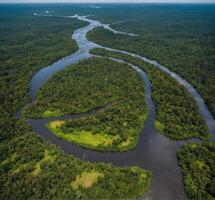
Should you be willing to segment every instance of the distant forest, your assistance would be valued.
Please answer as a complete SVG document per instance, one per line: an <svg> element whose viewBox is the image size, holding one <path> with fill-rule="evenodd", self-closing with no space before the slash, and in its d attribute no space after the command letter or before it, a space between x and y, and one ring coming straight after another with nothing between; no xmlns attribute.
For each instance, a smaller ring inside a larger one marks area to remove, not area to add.
<svg viewBox="0 0 215 200"><path fill-rule="evenodd" d="M106 46L129 51L148 57L157 61L166 66L183 77L194 86L205 100L210 110L215 117L215 91L215 63L215 22L215 7L208 5L194 5L190 6L180 5L182 6L173 5L165 6L165 8L161 6L143 5L136 6L134 5L129 7L125 5L124 8L117 12L116 13L117 7L113 8L107 12L108 9L105 9L103 15L93 16L92 17L108 23L113 23L115 24L110 25L115 29L138 34L138 37L134 37L119 35L121 34L116 35L109 31L101 28L97 28L88 34L89 39Z"/></svg>
<svg viewBox="0 0 215 200"><path fill-rule="evenodd" d="M128 98L125 104L115 104L96 116L74 121L67 121L62 127L63 131L91 127L95 133L102 130L108 131L115 136L119 132L120 137L112 144L112 150L122 151L134 147L138 139L141 127L145 119L147 111L144 97L145 87L142 80L128 70L123 70L122 65L115 64L104 59L98 61L98 65L121 67L119 71L127 74L118 82L119 86L108 88L105 94L111 93L115 95L109 98L98 93L95 95L102 97L97 101L88 102L84 98L80 107L78 102L67 107L63 98L55 104L55 111L50 104L54 102L52 97L46 98L43 92L49 90L48 94L52 95L55 85L51 80L38 94L38 105L30 109L26 108L24 115L17 119L14 114L29 103L29 82L34 74L44 67L78 50L78 44L70 37L74 30L87 25L87 22L57 17L33 16L33 13L45 14L47 10L53 15L88 15L93 18L109 24L115 29L138 34L137 37L116 34L98 27L87 35L89 39L105 46L132 52L154 59L180 75L193 85L204 99L211 112L215 117L215 5L159 5L143 4L133 5L129 4L117 5L107 4L101 5L99 9L84 5L73 4L15 5L0 5L0 128L0 199L104 199L140 199L149 189L154 176L151 172L138 167L116 167L111 164L99 163L92 163L65 153L58 147L49 143L33 132L27 121L28 116L41 117L57 116L74 112L84 112L94 107L99 101L99 106L125 96L125 90L122 96L112 91L123 88L133 94L136 99ZM95 48L91 53L120 58L139 66L147 73L152 85L152 98L156 107L156 120L154 124L159 132L175 140L180 140L195 137L206 140L210 137L205 122L198 112L198 108L193 99L182 86L170 77L150 65L131 57ZM183 146L178 150L177 157L182 172L185 189L190 199L215 199L215 151L214 142L192 143ZM135 134L122 134L126 126L130 127ZM120 75L110 70L112 79L120 77ZM60 73L65 75L66 83L70 81L66 70ZM97 127L93 124L104 120L110 124L101 123ZM64 95L71 90L61 83L62 88L66 87ZM77 85L74 95L80 91L81 85ZM134 120L130 123L123 123L123 119L129 121L129 117ZM129 143L130 135L134 137L133 143ZM60 90L57 90L57 97L61 96ZM119 147L120 143L126 144L126 147ZM117 120L112 121L112 114ZM125 81L128 85L121 87ZM99 150L107 150L99 146ZM59 79L57 75L52 80ZM137 83L137 90L133 89ZM98 80L94 76L94 81ZM141 89L142 93L137 93ZM57 129L62 128L57 125Z"/></svg>

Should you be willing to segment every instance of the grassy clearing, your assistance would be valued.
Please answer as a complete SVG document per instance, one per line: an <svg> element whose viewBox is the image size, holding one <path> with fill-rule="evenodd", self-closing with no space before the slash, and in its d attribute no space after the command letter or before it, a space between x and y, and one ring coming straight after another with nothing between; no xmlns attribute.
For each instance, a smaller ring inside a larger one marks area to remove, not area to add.
<svg viewBox="0 0 215 200"><path fill-rule="evenodd" d="M48 124L48 128L49 128L53 131L54 131L58 130L61 125L65 124L66 123L62 120L55 120L57 121L53 121Z"/></svg>
<svg viewBox="0 0 215 200"><path fill-rule="evenodd" d="M90 171L92 172L84 172L80 175L76 176L76 180L72 182L71 183L71 187L75 190L79 188L80 187L84 188L88 188L92 187L93 184L97 183L98 178L102 178L104 177L104 173L99 172L95 171Z"/></svg>
<svg viewBox="0 0 215 200"><path fill-rule="evenodd" d="M64 114L59 110L58 109L56 110L47 110L43 112L43 118L47 118L55 116L60 116Z"/></svg>
<svg viewBox="0 0 215 200"><path fill-rule="evenodd" d="M73 142L80 145L84 147L88 147L92 148L100 146L106 146L106 147L110 145L114 142L114 140L118 139L119 136L110 136L106 134L102 133L93 134L92 132L88 131L76 131L69 133L71 132L64 132L60 129L63 124L64 126L65 122L63 121L51 121L47 126L55 135L70 142ZM130 144L130 142L128 142L125 144L123 144L123 146L127 146L125 145L128 144Z"/></svg>

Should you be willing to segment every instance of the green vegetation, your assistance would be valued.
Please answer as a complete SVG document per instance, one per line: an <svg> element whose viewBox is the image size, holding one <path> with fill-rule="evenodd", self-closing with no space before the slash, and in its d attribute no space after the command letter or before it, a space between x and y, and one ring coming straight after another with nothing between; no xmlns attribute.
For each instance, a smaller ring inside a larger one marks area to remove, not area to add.
<svg viewBox="0 0 215 200"><path fill-rule="evenodd" d="M118 23L111 26L115 29L139 34L139 37L132 37L113 33L107 30L100 28L94 30L87 35L89 39L105 46L128 51L151 58L166 66L175 72L179 74L193 85L204 99L213 115L215 116L215 91L215 77L215 69L214 65L215 55L215 27L214 23L215 19L215 9L214 5L164 5L160 6L154 5L136 5L129 6L126 5L122 6L107 6L95 15L92 17L109 23L120 21L124 21L124 23Z"/></svg>
<svg viewBox="0 0 215 200"><path fill-rule="evenodd" d="M73 156L65 154L54 145L49 144L39 137L32 133L27 133L15 137L9 141L2 142L0 146L1 158L0 163L4 162L4 164L0 168L0 199L80 199L103 199L104 197L108 199L130 199L137 198L147 190L150 185L152 174L142 169L135 167L127 167L123 168L119 167L114 167L110 164L92 163L78 159ZM9 160L12 156L14 158ZM7 162L3 161L8 160Z"/></svg>
<svg viewBox="0 0 215 200"><path fill-rule="evenodd" d="M8 164L9 163L13 162L16 158L17 155L18 154L14 153L12 154L7 158L0 163L0 165L1 167Z"/></svg>
<svg viewBox="0 0 215 200"><path fill-rule="evenodd" d="M145 100L145 91L144 82L134 70L128 65L102 58L90 58L90 59L82 61L77 64L67 68L63 71L53 76L40 90L34 106L25 110L25 114L31 117L45 117L44 113L51 110L53 111L48 113L49 115L59 113L67 114L85 112L99 106L112 102L111 106L104 108L104 110L99 112L95 115L79 119L52 122L46 126L56 135L68 141L89 148L107 151L122 151L134 148L138 141L140 133L147 115L147 108ZM56 81L58 84L56 88Z"/></svg>
<svg viewBox="0 0 215 200"><path fill-rule="evenodd" d="M137 65L143 69L148 75L152 85L152 97L156 107L156 118L155 125L158 130L162 133L169 137L177 140L190 138L197 137L203 139L209 138L209 133L206 125L204 121L198 112L198 108L194 100L184 88L175 80L168 75L161 71L157 68L152 65L148 64L137 58L131 56L116 52L108 51L104 49L97 49L92 49L91 53L100 55L104 56L108 56L121 59L131 63Z"/></svg>
<svg viewBox="0 0 215 200"><path fill-rule="evenodd" d="M76 177L75 181L72 181L71 186L74 190L78 189L80 185L83 188L90 188L93 184L97 183L98 178L103 178L104 176L104 174L99 172L93 171L89 172L84 172L80 175L76 176Z"/></svg>
<svg viewBox="0 0 215 200"><path fill-rule="evenodd" d="M91 32L90 37L99 42L117 48L123 48L154 59L167 66L181 75L197 88L206 101L211 111L215 113L215 103L214 55L214 36L215 28L214 24L215 18L214 5L164 5L160 6L154 5L104 5L99 9L75 5L14 5L0 5L0 114L0 153L0 199L109 199L132 199L140 197L149 187L151 179L151 174L139 168L121 168L106 164L86 162L64 153L55 146L49 144L33 133L22 118L18 120L13 118L15 112L27 102L28 83L34 73L57 60L77 50L77 45L71 39L72 31L87 24L73 19L46 17L32 17L33 12L43 13L47 10L53 10L54 14L71 15L77 13L95 15L91 17L102 19L109 23L123 20L127 22L113 25L115 28L139 34L140 36L135 38L119 35L115 35L102 29ZM214 199L214 145L207 145L194 144L181 150L188 149L184 155L180 152L179 157L186 178L185 186L190 198L195 199ZM70 186L79 176L82 181L83 174L97 171L105 176L99 177L90 188L85 188L79 185L78 189L74 189ZM167 80L161 72L152 73L156 68L142 64L150 77L151 81L155 80L157 74ZM44 117L59 116L63 114L57 109L52 110L47 108L43 112ZM161 129L171 130L165 124L162 119L154 124ZM201 120L194 118L199 115L194 115L193 120L200 124L197 132L203 132L204 127ZM183 119L179 124L182 128L181 134L187 125ZM186 111L182 109L177 115L182 120ZM129 137L120 146L127 145L130 141ZM56 159L48 159L45 155L45 149L50 157ZM33 177L32 173L36 169L40 169ZM197 111L194 105L191 116ZM184 107L180 100L180 106ZM189 138L193 134L189 133Z"/></svg>
<svg viewBox="0 0 215 200"><path fill-rule="evenodd" d="M213 142L206 142L208 143L196 144L188 144L184 146L179 150L177 154L179 162L180 167L182 168L184 179L184 183L185 189L190 199L194 199L198 200L205 199L211 199L209 200L215 199L215 167L214 169L215 163L215 143Z"/></svg>
<svg viewBox="0 0 215 200"><path fill-rule="evenodd" d="M0 121L0 141L14 134L14 127L16 122L12 118L15 112L27 102L28 96L27 94L29 82L34 73L38 71L42 68L51 64L55 61L76 51L78 47L75 41L71 39L71 35L74 30L85 25L86 23L72 19L39 17L32 16L32 12L28 13L25 9L21 8L14 9L11 13L4 10L3 7L0 13L0 44L1 42L0 51L0 114L1 112Z"/></svg>
<svg viewBox="0 0 215 200"><path fill-rule="evenodd" d="M43 112L43 117L46 118L52 117L55 116L60 116L64 114L59 110L55 109L57 110L47 110Z"/></svg>
<svg viewBox="0 0 215 200"><path fill-rule="evenodd" d="M143 194L150 185L152 174L142 169L138 168L134 172L133 168L124 168L114 167L108 164L92 163L75 158L64 153L57 147L49 144L32 132L25 119L17 119L13 118L15 112L26 103L28 96L28 84L33 74L42 68L67 55L77 50L77 46L75 42L70 40L72 31L87 24L73 19L46 17L36 17L32 16L33 11L44 12L45 7L38 5L0 5L0 55L0 114L0 186L0 199L81 199L103 199L101 198L114 199L137 198ZM97 183L93 184L91 188L79 188L75 190L71 187L71 181L75 180L77 176L86 171L98 171L104 174L104 179L98 178ZM47 111L45 115L51 115Z"/></svg>
<svg viewBox="0 0 215 200"><path fill-rule="evenodd" d="M39 174L41 171L41 165L46 162L53 162L53 161L55 158L55 156L50 155L49 151L45 149L44 153L44 157L39 161L35 164L34 169L31 174L31 175L35 176Z"/></svg>
<svg viewBox="0 0 215 200"><path fill-rule="evenodd" d="M62 127L65 123L65 121L51 121L47 126L53 133L59 137L64 139L70 142L73 142L87 147L89 146L94 148L98 146L98 145L109 146L107 145L112 145L113 141L119 137L117 134L117 136L113 136L101 133L93 134L89 131L74 131L70 133L64 133L61 129L61 125Z"/></svg>
<svg viewBox="0 0 215 200"><path fill-rule="evenodd" d="M33 118L40 118L58 116L67 114L82 113L100 106L103 106L108 103L125 99L128 96L129 92L135 89L137 94L137 89L140 88L140 95L139 100L144 100L144 94L145 90L143 81L133 71L129 66L121 64L106 59L92 58L71 66L53 76L39 91L34 105L26 109L25 114ZM143 107L146 107L143 102ZM142 111L147 110L143 108ZM124 83L128 81L128 83Z"/></svg>
<svg viewBox="0 0 215 200"><path fill-rule="evenodd" d="M12 172L15 173L19 173L26 170L31 167L31 163L30 162L28 163L21 164Z"/></svg>
<svg viewBox="0 0 215 200"><path fill-rule="evenodd" d="M159 132L164 132L165 126L165 125L160 122L156 120L155 120L154 124L157 130L161 131Z"/></svg>

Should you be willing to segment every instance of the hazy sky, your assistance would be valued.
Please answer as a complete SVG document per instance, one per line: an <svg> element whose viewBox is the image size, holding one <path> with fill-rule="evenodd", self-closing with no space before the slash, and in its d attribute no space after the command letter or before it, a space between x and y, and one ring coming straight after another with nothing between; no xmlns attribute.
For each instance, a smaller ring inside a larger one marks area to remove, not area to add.
<svg viewBox="0 0 215 200"><path fill-rule="evenodd" d="M138 3L145 2L149 3L160 2L165 3L163 2L172 3L215 3L215 0L0 0L0 3L6 3L15 2L19 3L23 2L27 3L36 2L44 3L51 2L69 2L73 3L84 2L94 2L98 3L107 2L113 2L118 3L123 2Z"/></svg>

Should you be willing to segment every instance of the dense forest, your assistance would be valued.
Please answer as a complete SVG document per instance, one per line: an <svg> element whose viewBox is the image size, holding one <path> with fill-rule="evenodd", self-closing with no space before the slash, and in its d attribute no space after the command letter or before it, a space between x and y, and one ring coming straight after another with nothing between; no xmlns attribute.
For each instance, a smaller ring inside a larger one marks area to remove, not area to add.
<svg viewBox="0 0 215 200"><path fill-rule="evenodd" d="M36 8L44 12L46 8L35 7L30 5L15 6L2 5L0 8L0 40L1 44L0 49L0 110L1 114L0 119L0 150L1 154L0 159L0 199L44 199L63 198L67 199L107 198L113 199L136 198L141 195L148 189L151 179L151 174L142 169L134 167L124 168L114 167L110 164L90 163L65 154L58 147L51 145L31 132L31 128L27 124L25 119L16 119L13 117L16 111L26 103L28 99L28 84L33 74L42 68L67 55L77 50L77 44L71 39L71 35L74 30L87 24L76 20L62 18L36 17L32 15ZM94 177L90 183L86 184L89 174Z"/></svg>
<svg viewBox="0 0 215 200"><path fill-rule="evenodd" d="M156 110L156 118L155 125L158 130L169 137L177 140L190 138L194 137L198 137L204 139L209 138L209 133L206 125L203 119L198 112L198 108L194 100L186 90L183 86L182 86L175 80L168 75L161 71L157 68L152 65L148 64L141 60L137 58L127 55L120 53L110 51L103 49L96 48L96 49L91 50L91 53L104 56L118 58L138 66L142 68L148 75L152 85L152 97L155 104Z"/></svg>
<svg viewBox="0 0 215 200"><path fill-rule="evenodd" d="M58 121L51 122L48 126L57 136L85 147L102 150L117 151L127 150L133 148L138 141L140 133L147 115L147 108L145 100L145 89L144 82L134 70L128 65L102 58L91 58L83 61L69 67L52 77L40 90L34 105L27 109L26 114L31 117L47 117L85 112L94 108L102 106L111 102L111 106L105 108L102 112L98 112L96 115L74 120ZM56 87L56 82L58 83Z"/></svg>
<svg viewBox="0 0 215 200"><path fill-rule="evenodd" d="M150 184L152 174L140 168L134 167L125 168L115 167L109 164L92 163L78 159L73 156L68 155L64 153L55 146L49 144L39 137L34 134L29 132L30 133L20 134L9 141L0 144L0 150L1 154L0 171L0 199L82 199L103 199L104 197L108 199L131 199L136 198L143 194L148 188ZM94 176L98 179L92 179L90 186L88 176L83 176L90 173L95 175L102 174L102 176ZM78 181L81 175L82 180Z"/></svg>
<svg viewBox="0 0 215 200"><path fill-rule="evenodd" d="M71 38L72 31L87 24L79 20L54 17L33 16L33 12L45 15L47 10L53 15L67 15L80 14L109 23L116 29L128 32L137 33L139 37L132 37L115 34L100 28L94 30L87 36L92 40L104 45L137 53L156 60L182 76L194 86L205 100L211 111L215 117L215 73L214 69L215 43L215 5L173 5L130 4L116 5L108 4L100 5L96 8L89 5L79 4L25 5L0 5L0 126L0 199L127 199L134 199L142 196L144 192L148 190L152 177L152 173L137 167L115 167L110 164L98 163L91 163L73 156L66 154L56 146L52 145L33 133L23 116L18 120L13 115L28 102L28 83L35 72L59 59L76 51L78 46ZM62 101L57 102L53 100L54 107L59 109L52 111L45 94L40 93L44 98L37 102L31 113L26 107L26 116L32 114L36 117L58 116L63 114L86 111L98 105L110 104L95 115L75 120L55 121L47 125L52 128L64 131L82 130L87 128L92 130L87 136L88 141L93 138L109 141L108 137L102 137L97 133L101 130L107 131L111 134L116 136L117 129L123 132L128 125L133 129L138 130L143 123L144 119L138 118L144 113L144 118L146 113L145 100L139 105L139 99L118 99L120 89L104 88L106 94L99 94L101 98L96 101L83 101L81 105L77 103L75 108L70 104L66 107ZM132 57L97 49L92 52L97 54L119 58L139 66L146 71L152 84L152 96L156 106L156 117L155 126L162 133L174 139L182 139L194 137L209 138L207 127L199 114L195 102L185 90L175 81L156 68ZM215 151L214 143L187 144L178 151L179 164L183 172L185 189L190 199L215 199L214 181ZM118 150L125 150L119 144L125 140L126 148L130 141L127 135L116 138L111 149ZM135 90L130 93L144 98L145 89L142 82L141 88L143 93L136 94ZM139 79L129 77L129 83L141 83ZM121 123L129 118L135 119L134 123ZM48 91L52 95L61 95L60 91ZM136 131L132 136L138 140L140 131ZM115 98L104 96L110 91ZM62 88L70 93L72 91L61 84ZM119 67L117 63L107 61L114 66ZM45 108L48 110L35 110L38 108ZM108 130L109 125L116 128ZM101 66L107 60L102 59ZM102 119L111 124L103 123ZM107 97L113 102L106 101ZM106 148L96 146L102 150ZM135 107L130 107L130 102ZM46 89L46 85L40 92ZM92 97L94 94L87 93Z"/></svg>
<svg viewBox="0 0 215 200"><path fill-rule="evenodd" d="M215 167L214 169L215 163L215 143L213 142L206 142L208 143L196 144L188 144L184 146L178 151L177 155L179 160L179 164L182 169L184 178L184 183L185 189L190 199L199 199L197 200L206 199L215 199Z"/></svg>
<svg viewBox="0 0 215 200"><path fill-rule="evenodd" d="M26 114L32 118L39 118L54 117L68 114L72 114L85 112L94 108L102 106L108 103L126 99L131 97L130 93L136 91L135 98L138 94L137 91L140 91L138 99L136 101L132 99L132 101L138 105L138 101L143 102L139 112L146 110L145 99L144 93L145 93L144 83L131 67L125 64L121 64L107 59L99 58L90 58L90 59L81 61L77 64L69 66L64 70L51 77L46 83L38 92L37 97L33 105L26 109Z"/></svg>
<svg viewBox="0 0 215 200"><path fill-rule="evenodd" d="M94 30L88 34L88 38L102 45L118 49L126 50L132 52L151 58L166 66L183 77L194 86L205 100L210 110L215 117L215 91L215 77L215 70L214 66L215 54L215 38L214 34L215 30L215 7L208 5L194 5L190 6L180 5L167 5L163 6L149 5L128 6L124 5L123 9L111 6L104 8L102 14L98 11L97 15L92 17L103 21L107 23L113 23L111 26L115 29L138 34L138 37L132 37L113 33L107 30L100 28Z"/></svg>
<svg viewBox="0 0 215 200"><path fill-rule="evenodd" d="M0 44L1 42L0 51L0 96L0 110L1 116L0 125L1 139L3 139L11 134L14 134L12 128L14 123L12 117L17 110L26 103L27 99L28 84L33 74L43 67L48 65L59 59L76 51L78 47L75 41L71 40L71 33L78 28L85 25L85 23L73 20L58 18L36 17L30 15L26 15L15 10L13 14L7 14L1 11L0 19L1 23L0 24L1 29L0 36Z"/></svg>

